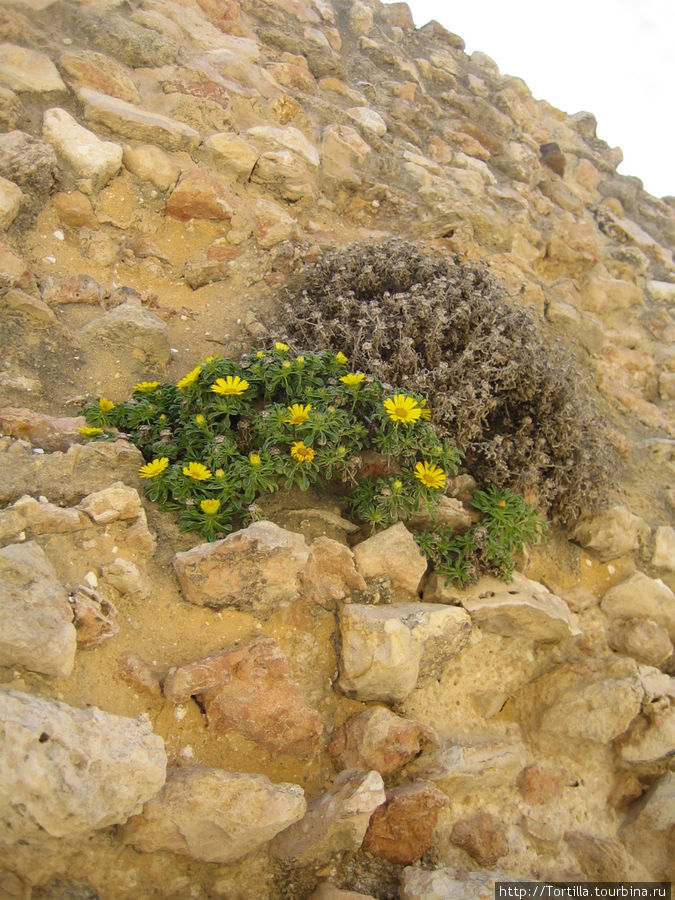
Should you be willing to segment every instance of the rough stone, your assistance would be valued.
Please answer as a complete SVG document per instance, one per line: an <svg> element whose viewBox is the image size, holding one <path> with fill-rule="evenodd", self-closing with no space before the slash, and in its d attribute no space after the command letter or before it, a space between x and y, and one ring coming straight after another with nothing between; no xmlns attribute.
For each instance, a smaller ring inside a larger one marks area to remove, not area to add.
<svg viewBox="0 0 675 900"><path fill-rule="evenodd" d="M111 57L91 51L83 50L77 53L67 52L62 54L59 63L61 69L73 82L75 88L86 87L130 103L136 104L140 103L140 96L137 88L127 69Z"/></svg>
<svg viewBox="0 0 675 900"><path fill-rule="evenodd" d="M0 410L0 430L3 434L28 441L34 446L49 451L67 451L72 444L82 442L82 436L76 431L86 423L83 417L53 417L29 409L13 407L5 407Z"/></svg>
<svg viewBox="0 0 675 900"><path fill-rule="evenodd" d="M580 304L582 308L596 314L606 314L616 310L645 306L642 290L636 285L624 280L605 278L593 275L582 282Z"/></svg>
<svg viewBox="0 0 675 900"><path fill-rule="evenodd" d="M254 523L220 541L202 545L176 555L174 566L185 599L194 604L216 608L229 607L268 615L281 604L287 604L299 596L299 574L309 560L309 548L301 535L287 531L268 521Z"/></svg>
<svg viewBox="0 0 675 900"><path fill-rule="evenodd" d="M150 368L161 370L170 360L170 350L167 326L156 314L146 309L128 302L113 309L83 328L79 333L79 337L88 343L102 344L113 351L118 351L126 355L131 354L137 360Z"/></svg>
<svg viewBox="0 0 675 900"><path fill-rule="evenodd" d="M60 192L52 196L55 211L60 221L64 225L76 228L83 226L94 229L98 223L90 199L83 193L79 191L71 192Z"/></svg>
<svg viewBox="0 0 675 900"><path fill-rule="evenodd" d="M120 678L136 690L145 692L156 698L162 697L162 689L160 680L153 666L144 659L131 651L125 651L118 659L118 673Z"/></svg>
<svg viewBox="0 0 675 900"><path fill-rule="evenodd" d="M164 682L164 694L172 703L182 702L195 694L205 706L209 726L216 732L225 733L236 730L277 752L302 757L311 756L319 746L322 730L321 717L308 704L298 684L291 679L288 661L277 643L270 638L260 638L244 646L226 649L215 655L170 671Z"/></svg>
<svg viewBox="0 0 675 900"><path fill-rule="evenodd" d="M629 877L630 858L625 848L618 841L606 839L580 831L567 831L564 837L566 842L580 863L583 874L589 880L601 882L624 880Z"/></svg>
<svg viewBox="0 0 675 900"><path fill-rule="evenodd" d="M443 900L451 898L455 900L494 900L496 882L505 880L505 876L495 872L466 872L442 867L432 870L427 870L417 867L404 868L401 878L401 887L400 900Z"/></svg>
<svg viewBox="0 0 675 900"><path fill-rule="evenodd" d="M143 181L150 181L159 191L167 191L177 183L181 171L180 166L175 163L158 147L151 144L140 144L133 146L126 145L123 151L123 162L128 171Z"/></svg>
<svg viewBox="0 0 675 900"><path fill-rule="evenodd" d="M89 649L96 647L115 636L120 631L117 622L117 612L113 604L106 598L101 597L96 591L81 584L77 591L69 598L73 609L74 622L78 649Z"/></svg>
<svg viewBox="0 0 675 900"><path fill-rule="evenodd" d="M587 548L596 551L603 562L614 559L639 548L640 544L649 534L649 527L641 518L633 514L623 505L616 505L589 520L581 521L571 534L571 538Z"/></svg>
<svg viewBox="0 0 675 900"><path fill-rule="evenodd" d="M346 110L347 115L365 131L379 137L383 137L387 131L387 126L381 115L374 110L367 107L353 107Z"/></svg>
<svg viewBox="0 0 675 900"><path fill-rule="evenodd" d="M313 198L317 192L316 177L316 171L310 168L302 157L288 150L268 151L261 154L251 175L252 181L265 187L274 195L290 202L294 202L307 198Z"/></svg>
<svg viewBox="0 0 675 900"><path fill-rule="evenodd" d="M58 677L71 674L74 663L76 637L72 613L65 590L58 581L54 569L39 545L31 541L21 544L12 544L0 549L0 665L22 665L31 670Z"/></svg>
<svg viewBox="0 0 675 900"><path fill-rule="evenodd" d="M675 773L669 771L659 779L645 797L638 813L637 822L655 832L661 832L671 828L675 825Z"/></svg>
<svg viewBox="0 0 675 900"><path fill-rule="evenodd" d="M104 525L117 520L133 520L137 518L141 508L140 498L136 489L128 486L119 481L106 488L88 495L79 503L77 508L85 513L95 524Z"/></svg>
<svg viewBox="0 0 675 900"><path fill-rule="evenodd" d="M73 29L83 40L84 46L93 47L107 56L112 56L132 68L152 68L174 63L179 49L176 43L165 35L160 35L154 30L141 26L118 14L115 9L99 9L89 5L78 9L77 15L72 18Z"/></svg>
<svg viewBox="0 0 675 900"><path fill-rule="evenodd" d="M328 750L336 766L341 769L353 768L378 771L383 777L389 776L424 752L428 752L439 747L438 737L432 729L418 722L396 715L385 707L377 706L351 717L333 733Z"/></svg>
<svg viewBox="0 0 675 900"><path fill-rule="evenodd" d="M489 740L468 744L444 743L439 750L424 753L406 767L405 773L408 777L442 781L447 791L459 790L468 791L490 786L500 785L509 780L513 780L526 763L527 751L523 742L512 740L503 741Z"/></svg>
<svg viewBox="0 0 675 900"><path fill-rule="evenodd" d="M356 545L353 549L357 569L365 579L386 576L390 579L392 587L400 588L412 594L417 594L420 581L427 569L427 561L421 553L415 540L404 524L400 522Z"/></svg>
<svg viewBox="0 0 675 900"><path fill-rule="evenodd" d="M671 640L675 640L675 595L660 579L652 579L640 571L607 591L601 600L601 608L610 619L650 619L667 630Z"/></svg>
<svg viewBox="0 0 675 900"><path fill-rule="evenodd" d="M167 202L166 209L167 214L184 221L195 218L217 219L215 220L231 219L234 209L235 199L223 182L205 170L195 168L183 173Z"/></svg>
<svg viewBox="0 0 675 900"><path fill-rule="evenodd" d="M20 188L15 184L0 176L0 230L5 231L9 228L16 218L19 212L23 198L23 194Z"/></svg>
<svg viewBox="0 0 675 900"><path fill-rule="evenodd" d="M54 182L57 163L56 156L50 144L35 138L21 131L11 131L5 134L0 134L0 175L13 182L26 193L35 196L41 206L45 195L49 194Z"/></svg>
<svg viewBox="0 0 675 900"><path fill-rule="evenodd" d="M259 198L255 203L253 210L254 223L253 234L260 249L268 249L283 241L289 240L295 235L297 224L295 219L280 206L272 201Z"/></svg>
<svg viewBox="0 0 675 900"><path fill-rule="evenodd" d="M523 799L527 804L533 806L551 803L560 798L563 788L568 780L564 771L545 768L537 764L531 764L524 768L518 776L517 785Z"/></svg>
<svg viewBox="0 0 675 900"><path fill-rule="evenodd" d="M202 141L199 133L188 125L152 111L141 108L116 98L85 88L80 88L77 93L80 100L83 104L87 121L103 125L115 133L133 140L155 143L168 150L180 150L191 151L196 149Z"/></svg>
<svg viewBox="0 0 675 900"><path fill-rule="evenodd" d="M0 82L16 92L50 93L55 92L62 93L67 91L66 86L59 75L58 71L48 56L37 51L7 43L0 43Z"/></svg>
<svg viewBox="0 0 675 900"><path fill-rule="evenodd" d="M522 637L538 641L555 642L580 633L574 618L565 602L540 584L516 572L508 586L495 579L481 579L487 583L479 596L463 600L462 604L471 616L473 624L484 630L510 637Z"/></svg>
<svg viewBox="0 0 675 900"><path fill-rule="evenodd" d="M383 781L379 773L356 770L345 770L337 776L330 790L320 796L309 805L305 817L281 833L272 841L270 849L273 856L280 859L292 859L298 864L323 861L338 851L354 851L360 848L372 814L386 799Z"/></svg>
<svg viewBox="0 0 675 900"><path fill-rule="evenodd" d="M660 700L644 707L644 713L632 723L628 731L617 744L620 757L627 763L634 765L649 765L671 757L675 750L675 704L668 701Z"/></svg>
<svg viewBox="0 0 675 900"><path fill-rule="evenodd" d="M14 92L7 88L0 86L0 126L5 132L9 132L16 128L21 118L23 106L21 100Z"/></svg>
<svg viewBox="0 0 675 900"><path fill-rule="evenodd" d="M58 155L67 162L78 178L91 179L94 189L101 189L117 174L122 164L122 147L117 144L99 139L96 135L84 128L65 110L58 108L52 108L44 112L42 135L45 140L52 144Z"/></svg>
<svg viewBox="0 0 675 900"><path fill-rule="evenodd" d="M342 641L340 663L340 688L346 695L364 701L400 702L414 690L419 677L440 677L445 664L460 652L469 640L471 629L469 615L459 608L432 604L417 603L380 606L347 605L340 611L339 618Z"/></svg>
<svg viewBox="0 0 675 900"><path fill-rule="evenodd" d="M492 814L488 812L480 812L470 816L459 819L454 825L450 834L451 843L462 848L483 867L491 866L508 853L509 848L504 824Z"/></svg>
<svg viewBox="0 0 675 900"><path fill-rule="evenodd" d="M0 692L0 842L8 847L27 841L38 841L46 835L60 838L83 836L94 830L122 823L141 810L143 804L163 786L166 775L166 756L162 739L153 733L147 716L131 719L109 714L95 707L79 710L62 703L12 691Z"/></svg>
<svg viewBox="0 0 675 900"><path fill-rule="evenodd" d="M133 562L118 555L112 562L103 566L101 572L102 579L104 583L113 587L122 595L127 595L141 599L147 599L151 592L151 584L146 574Z"/></svg>
<svg viewBox="0 0 675 900"><path fill-rule="evenodd" d="M335 601L345 599L352 590L358 591L366 589L366 584L361 575L356 571L353 554L350 549L337 541L325 536L319 536L311 544L307 562L299 574L302 596L325 607L334 605Z"/></svg>
<svg viewBox="0 0 675 900"><path fill-rule="evenodd" d="M625 619L619 618L610 623L607 634L608 643L611 648L617 652L631 657L644 664L657 667L667 660L673 652L673 646L667 630L650 619Z"/></svg>
<svg viewBox="0 0 675 900"><path fill-rule="evenodd" d="M239 180L245 181L249 179L259 157L259 152L248 142L235 133L220 133L209 136L204 142L204 149L216 171L224 176Z"/></svg>
<svg viewBox="0 0 675 900"><path fill-rule="evenodd" d="M550 277L563 276L579 277L601 259L601 252L597 242L594 228L589 222L571 223L563 221L556 221L552 230L546 252L546 271Z"/></svg>
<svg viewBox="0 0 675 900"><path fill-rule="evenodd" d="M319 154L313 143L309 141L299 129L292 126L288 126L284 128L278 128L271 126L263 125L250 128L246 133L248 139L262 151L268 151L287 150L301 157L305 163L314 168L318 167L320 160Z"/></svg>
<svg viewBox="0 0 675 900"><path fill-rule="evenodd" d="M386 802L373 813L363 843L364 850L398 865L408 865L419 859L428 851L432 844L439 811L450 802L448 797L430 782L415 782L387 791Z"/></svg>
<svg viewBox="0 0 675 900"><path fill-rule="evenodd" d="M202 766L191 766L172 771L160 792L146 803L141 814L132 818L123 829L122 839L144 853L165 850L209 863L232 864L266 844L279 832L301 819L307 808L301 786L286 783L273 784L266 776L234 773Z"/></svg>
<svg viewBox="0 0 675 900"><path fill-rule="evenodd" d="M372 153L372 148L361 137L355 129L347 125L331 124L324 129L320 146L321 164L321 171L323 176L337 181L339 185L349 187L358 187L361 183L360 171L365 159Z"/></svg>
<svg viewBox="0 0 675 900"><path fill-rule="evenodd" d="M653 566L671 572L675 572L675 528L668 526L659 526L655 532L655 542L654 551L651 562Z"/></svg>
<svg viewBox="0 0 675 900"><path fill-rule="evenodd" d="M606 743L621 735L640 711L643 695L634 663L626 658L618 658L599 665L566 664L532 681L517 694L515 701L521 724L526 733L553 736L559 740L563 737L575 742L586 741Z"/></svg>
<svg viewBox="0 0 675 900"><path fill-rule="evenodd" d="M21 526L20 530L35 535L72 533L83 530L89 525L88 519L75 509L60 507L46 501L44 497L39 501L29 496L25 496L18 499L13 505L0 514L3 519L5 514L16 515L20 520Z"/></svg>

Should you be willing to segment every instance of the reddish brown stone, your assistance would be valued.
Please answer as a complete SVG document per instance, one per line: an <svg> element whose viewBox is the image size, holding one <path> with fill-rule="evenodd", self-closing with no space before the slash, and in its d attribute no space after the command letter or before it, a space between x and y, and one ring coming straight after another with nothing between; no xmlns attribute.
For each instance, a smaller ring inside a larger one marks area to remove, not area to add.
<svg viewBox="0 0 675 900"><path fill-rule="evenodd" d="M128 71L118 62L102 54L91 51L82 51L78 53L64 53L60 60L60 66L64 73L72 78L76 86L84 86L113 97L135 104L140 103L140 95Z"/></svg>
<svg viewBox="0 0 675 900"><path fill-rule="evenodd" d="M276 751L304 758L315 752L321 742L322 726L320 715L309 706L298 684L290 678L288 661L277 643L272 638L260 638L245 646L226 649L210 657L183 666L167 674L163 688L165 697L173 702L182 702L195 695L204 706L209 725L214 731L225 733L236 730Z"/></svg>
<svg viewBox="0 0 675 900"><path fill-rule="evenodd" d="M113 604L90 589L81 586L73 596L71 602L73 609L77 643L78 649L90 649L98 646L116 635L120 631L117 622L117 612Z"/></svg>
<svg viewBox="0 0 675 900"><path fill-rule="evenodd" d="M281 63L272 63L267 66L267 70L275 79L279 84L309 93L314 94L318 92L318 86L315 78L306 66L283 62Z"/></svg>
<svg viewBox="0 0 675 900"><path fill-rule="evenodd" d="M531 805L538 805L552 802L560 796L567 779L564 772L546 769L534 764L528 766L522 770L518 777L517 784L524 801Z"/></svg>
<svg viewBox="0 0 675 900"><path fill-rule="evenodd" d="M367 851L398 865L408 865L421 858L431 845L439 811L448 802L448 797L430 782L416 782L387 791L387 801L374 812L362 846Z"/></svg>
<svg viewBox="0 0 675 900"><path fill-rule="evenodd" d="M235 199L222 182L214 176L203 170L197 168L186 171L181 177L176 187L169 198L166 207L166 213L181 220L186 221L192 218L225 219L229 220L232 216Z"/></svg>
<svg viewBox="0 0 675 900"><path fill-rule="evenodd" d="M378 706L353 716L334 732L328 750L337 768L375 769L383 776L389 775L416 758L421 752L438 749L439 741L434 731L423 724L397 716L385 707Z"/></svg>
<svg viewBox="0 0 675 900"><path fill-rule="evenodd" d="M230 101L230 93L223 86L211 81L168 81L163 83L163 90L167 93L179 93L210 100L218 104L224 108L228 108ZM241 92L237 89L236 93Z"/></svg>
<svg viewBox="0 0 675 900"><path fill-rule="evenodd" d="M61 223L73 227L79 227L83 226L96 227L97 221L91 202L86 195L78 191L68 193L60 192L52 196L56 212Z"/></svg>
<svg viewBox="0 0 675 900"><path fill-rule="evenodd" d="M351 590L366 590L366 584L361 575L356 571L353 554L349 548L328 537L320 536L312 543L307 563L299 575L302 596L323 606L328 606L334 601L347 597ZM369 766L365 768L377 768Z"/></svg>
<svg viewBox="0 0 675 900"><path fill-rule="evenodd" d="M483 867L488 867L493 865L508 852L508 844L504 825L492 814L483 812L458 820L453 827L450 837L451 842L463 849Z"/></svg>
<svg viewBox="0 0 675 900"><path fill-rule="evenodd" d="M540 145L541 160L545 165L561 177L564 177L565 167L565 158L557 143L553 142Z"/></svg>
<svg viewBox="0 0 675 900"><path fill-rule="evenodd" d="M5 407L0 410L0 429L3 433L12 437L29 441L33 445L48 451L66 451L73 443L81 443L83 439L77 431L79 427L86 425L85 419L81 417L71 417L57 418L48 416L32 410L21 408Z"/></svg>
<svg viewBox="0 0 675 900"><path fill-rule="evenodd" d="M128 650L118 658L118 670L119 676L136 690L141 690L156 697L161 697L162 693L160 681L153 667L146 660Z"/></svg>
<svg viewBox="0 0 675 900"><path fill-rule="evenodd" d="M87 275L75 275L61 278L50 278L41 286L43 300L50 305L82 303L101 305L104 294L103 288L94 279Z"/></svg>

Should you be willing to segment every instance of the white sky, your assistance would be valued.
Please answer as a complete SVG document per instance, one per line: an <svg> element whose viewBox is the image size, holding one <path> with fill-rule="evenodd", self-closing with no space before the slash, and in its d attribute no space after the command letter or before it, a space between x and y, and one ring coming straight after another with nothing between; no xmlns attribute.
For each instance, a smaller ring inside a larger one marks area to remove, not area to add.
<svg viewBox="0 0 675 900"><path fill-rule="evenodd" d="M646 190L656 196L675 195L675 0L407 0L417 28L434 18L466 41L466 52L483 51L497 63L501 72L523 78L533 95L570 114L583 110L592 111L598 122L597 135L613 147L620 146L625 158L618 171L625 175L637 175L643 182Z"/></svg>

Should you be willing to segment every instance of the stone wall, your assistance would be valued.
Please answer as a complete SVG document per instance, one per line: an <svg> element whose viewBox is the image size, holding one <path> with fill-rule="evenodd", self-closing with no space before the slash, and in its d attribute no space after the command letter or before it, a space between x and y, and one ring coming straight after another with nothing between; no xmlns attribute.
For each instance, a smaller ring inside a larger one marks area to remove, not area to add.
<svg viewBox="0 0 675 900"><path fill-rule="evenodd" d="M407 4L362 0L143 0L137 3L12 0L0 9L0 416L0 688L0 893L7 897L242 898L490 896L494 879L605 880L672 878L674 717L675 533L672 527L675 372L673 337L675 201L648 196L638 179L617 174L622 152L599 139L591 113L565 114L542 100L435 22L415 30ZM177 379L212 352L234 356L269 337L285 280L325 248L395 236L487 263L508 289L573 346L623 462L611 507L528 553L511 586L487 579L460 592L426 576L426 565L403 524L369 540L346 518L337 498L292 493L263 508L266 519L214 545L196 548L170 518L139 497L139 452L125 442L84 445L75 416L83 401L102 394L120 401L141 378Z"/></svg>

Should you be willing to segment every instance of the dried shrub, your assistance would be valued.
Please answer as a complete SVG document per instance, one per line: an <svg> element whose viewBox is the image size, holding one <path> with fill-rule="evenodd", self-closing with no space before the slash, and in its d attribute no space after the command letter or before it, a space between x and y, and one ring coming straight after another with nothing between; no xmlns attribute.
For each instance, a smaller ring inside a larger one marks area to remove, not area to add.
<svg viewBox="0 0 675 900"><path fill-rule="evenodd" d="M603 499L610 483L613 463L611 448L589 395L587 379L580 373L569 351L547 333L545 325L509 296L483 264L427 255L419 246L394 239L386 243L356 244L325 252L316 263L304 267L289 284L283 304L286 339L300 347L340 350L349 357L351 368L372 374L390 385L424 393L432 409L434 423L466 456L466 466L479 483L536 493L540 507L555 520L568 525Z"/></svg>

